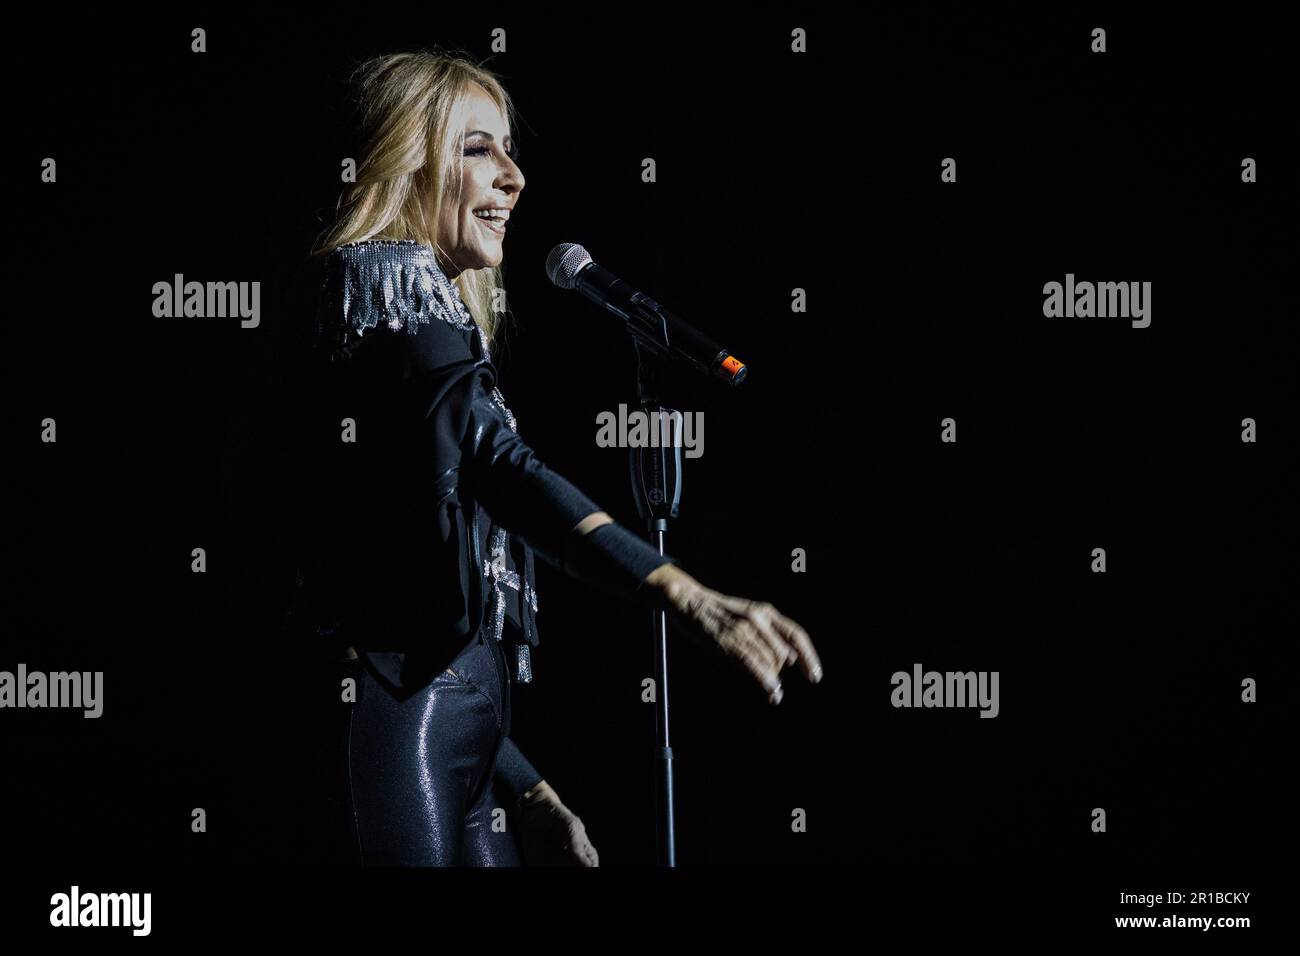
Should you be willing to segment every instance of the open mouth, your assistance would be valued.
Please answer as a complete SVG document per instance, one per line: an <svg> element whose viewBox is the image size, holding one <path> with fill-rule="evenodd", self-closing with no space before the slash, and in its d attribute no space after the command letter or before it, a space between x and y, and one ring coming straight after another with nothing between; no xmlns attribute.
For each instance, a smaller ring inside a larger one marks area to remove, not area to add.
<svg viewBox="0 0 1300 956"><path fill-rule="evenodd" d="M510 209L482 209L474 211L474 215L479 224L497 236L505 236L507 228L506 224L510 215Z"/></svg>

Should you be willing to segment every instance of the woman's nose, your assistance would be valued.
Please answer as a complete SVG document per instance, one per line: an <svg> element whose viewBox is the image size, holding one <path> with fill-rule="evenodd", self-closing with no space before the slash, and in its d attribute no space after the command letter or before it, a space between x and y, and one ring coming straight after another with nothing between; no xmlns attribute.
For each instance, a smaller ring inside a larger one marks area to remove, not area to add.
<svg viewBox="0 0 1300 956"><path fill-rule="evenodd" d="M524 187L526 180L519 166L507 156L499 183L500 187L516 192L521 191Z"/></svg>

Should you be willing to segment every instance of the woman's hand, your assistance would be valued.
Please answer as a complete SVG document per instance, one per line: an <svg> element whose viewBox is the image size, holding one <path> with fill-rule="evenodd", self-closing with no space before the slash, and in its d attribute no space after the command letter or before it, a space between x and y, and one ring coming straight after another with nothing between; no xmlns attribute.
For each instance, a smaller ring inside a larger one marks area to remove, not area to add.
<svg viewBox="0 0 1300 956"><path fill-rule="evenodd" d="M556 792L543 780L524 794L516 806L516 826L519 845L527 865L558 866L598 866L598 855L588 836L581 820L561 802Z"/></svg>
<svg viewBox="0 0 1300 956"><path fill-rule="evenodd" d="M783 668L799 662L808 681L818 684L823 674L818 657L807 632L794 621L780 613L772 604L726 595L706 587L675 565L663 564L647 577L645 585L656 604L664 609L676 625L695 637L704 639L741 663L768 693L770 702L778 705L782 699L781 672Z"/></svg>

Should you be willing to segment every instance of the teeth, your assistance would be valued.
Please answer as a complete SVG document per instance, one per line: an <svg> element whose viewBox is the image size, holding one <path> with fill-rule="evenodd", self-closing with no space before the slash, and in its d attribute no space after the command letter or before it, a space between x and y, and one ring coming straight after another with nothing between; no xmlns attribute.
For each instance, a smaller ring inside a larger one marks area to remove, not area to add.
<svg viewBox="0 0 1300 956"><path fill-rule="evenodd" d="M510 215L509 210L502 210L492 209L490 210L475 210L474 215L480 218L501 221L507 221Z"/></svg>

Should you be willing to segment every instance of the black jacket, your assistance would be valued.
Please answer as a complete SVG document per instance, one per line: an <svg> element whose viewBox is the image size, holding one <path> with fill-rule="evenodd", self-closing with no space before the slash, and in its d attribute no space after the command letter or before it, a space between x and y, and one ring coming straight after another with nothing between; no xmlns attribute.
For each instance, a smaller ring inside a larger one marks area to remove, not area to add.
<svg viewBox="0 0 1300 956"><path fill-rule="evenodd" d="M529 650L537 644L533 551L560 568L573 527L600 507L564 477L547 467L523 440L498 388L487 342L427 246L410 241L377 240L343 245L326 256L312 343L314 359L305 406L299 585L294 612L298 628L336 646L354 646L391 693L404 697L428 684L483 628L511 645L512 679L529 680ZM616 566L624 581L636 582L670 558L643 542L625 541L587 559ZM499 770L518 785L539 776L511 743L503 746ZM613 535L586 535L593 542ZM510 730L507 704L503 732Z"/></svg>
<svg viewBox="0 0 1300 956"><path fill-rule="evenodd" d="M558 566L571 528L600 507L536 456L520 437L499 389L485 339L426 246L412 242L372 241L341 246L326 257L316 324L312 413L308 426L310 502L303 526L309 542L305 562L315 614L364 654L394 694L405 695L428 684L487 622L488 603L498 589L517 599L508 603L518 639L536 646L533 547ZM491 554L493 543L504 543L503 554ZM500 586L517 574L519 587Z"/></svg>

